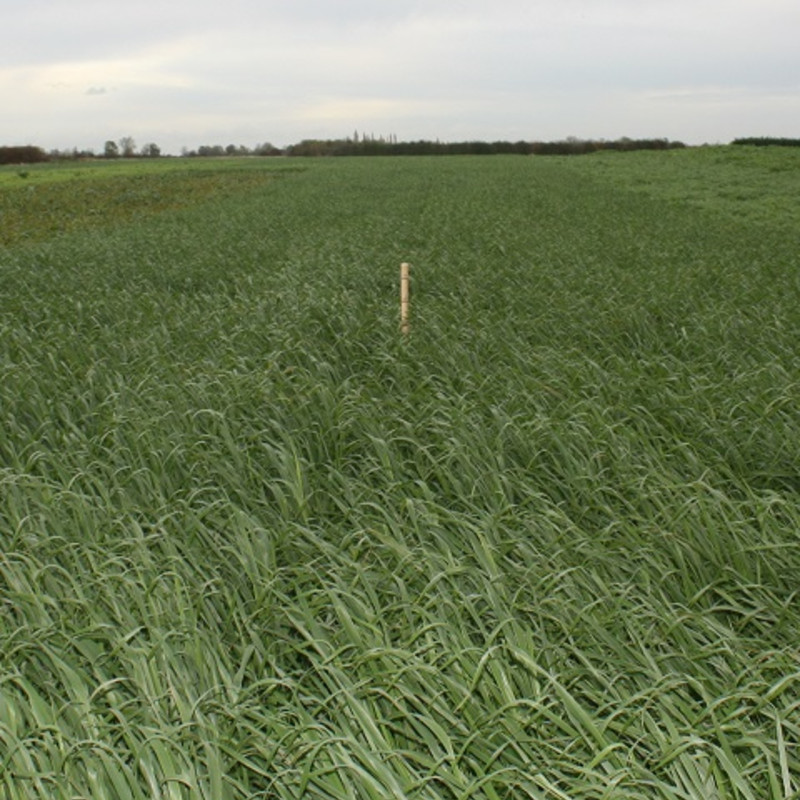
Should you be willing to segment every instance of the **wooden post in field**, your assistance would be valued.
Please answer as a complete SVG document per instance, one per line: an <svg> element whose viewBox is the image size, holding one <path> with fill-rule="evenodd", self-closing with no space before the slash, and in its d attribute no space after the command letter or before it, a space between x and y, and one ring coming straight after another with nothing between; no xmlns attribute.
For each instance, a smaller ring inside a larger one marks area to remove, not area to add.
<svg viewBox="0 0 800 800"><path fill-rule="evenodd" d="M403 335L409 334L409 303L410 291L409 270L410 264L403 262L400 267L400 308L401 330Z"/></svg>

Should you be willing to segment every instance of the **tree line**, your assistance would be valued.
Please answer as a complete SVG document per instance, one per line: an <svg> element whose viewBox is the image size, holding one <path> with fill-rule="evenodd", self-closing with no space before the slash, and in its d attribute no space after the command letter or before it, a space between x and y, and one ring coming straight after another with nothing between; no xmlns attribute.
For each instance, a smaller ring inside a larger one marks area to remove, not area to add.
<svg viewBox="0 0 800 800"><path fill-rule="evenodd" d="M194 150L183 148L181 157L219 157L283 155L282 151L267 142L251 148L241 145L230 144L226 146L218 145L203 145ZM133 158L137 157L150 158L156 158L162 155L160 147L154 143L149 143L137 150L135 141L130 137L123 137L118 143L112 140L105 142L103 158Z"/></svg>
<svg viewBox="0 0 800 800"><path fill-rule="evenodd" d="M445 142L425 140L406 142L397 141L396 137L356 137L336 140L305 140L286 148L286 154L294 156L358 156L381 155L476 155L503 154L538 155L580 155L606 150L624 151L643 150L663 150L686 147L682 142L672 142L666 139L638 139L622 138L614 141L600 140L587 140L570 137L564 140L546 142L536 141L496 141L492 142L480 141Z"/></svg>
<svg viewBox="0 0 800 800"><path fill-rule="evenodd" d="M604 151L667 150L687 147L684 143L663 138L635 139L624 137L615 140L567 138L555 141L479 141L443 142L436 140L399 141L395 135L376 137L370 134L360 135L356 132L353 136L339 139L306 139L281 149L268 142L250 147L242 145L203 145L194 149L182 148L181 157L194 158L252 156L343 156L462 155L512 154L529 155L581 155ZM162 158L161 148L153 141L139 147L131 136L105 142L102 152L71 150L46 152L43 148L31 145L17 146L0 146L0 164L26 164L57 160L100 158L108 159L129 158ZM800 139L772 137L736 138L731 144L759 146L800 146Z"/></svg>
<svg viewBox="0 0 800 800"><path fill-rule="evenodd" d="M116 140L106 140L101 153L97 153L93 150L80 150L76 148L69 150L54 149L49 151L35 145L9 146L0 146L0 164L31 164L52 161L79 160L102 158L106 159L159 158L163 156L160 146L151 141L139 147L132 136ZM251 148L243 145L203 145L193 150L183 148L181 157L281 156L286 152L266 141Z"/></svg>
<svg viewBox="0 0 800 800"><path fill-rule="evenodd" d="M792 138L766 137L746 137L733 140L732 144L737 145L762 146L773 146L796 147L800 146L800 139Z"/></svg>

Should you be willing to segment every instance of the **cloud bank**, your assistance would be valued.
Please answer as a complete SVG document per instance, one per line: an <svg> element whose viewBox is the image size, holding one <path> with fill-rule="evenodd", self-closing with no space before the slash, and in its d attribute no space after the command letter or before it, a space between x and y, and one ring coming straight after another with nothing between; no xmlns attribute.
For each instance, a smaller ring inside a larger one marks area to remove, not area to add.
<svg viewBox="0 0 800 800"><path fill-rule="evenodd" d="M793 0L667 2L563 0L556 2L501 0L489 5L472 0L378 4L356 0L230 1L223 6L205 0L138 3L31 0L4 13L4 29L13 32L0 51L0 95L5 143L35 143L47 147L100 148L106 139L130 135L141 141L157 141L167 153L204 143L287 144L303 138L346 136L356 129L408 139L554 139L574 135L587 138L666 137L692 143L722 141L745 135L796 135L800 122L800 56L794 38L800 27L800 6Z"/></svg>

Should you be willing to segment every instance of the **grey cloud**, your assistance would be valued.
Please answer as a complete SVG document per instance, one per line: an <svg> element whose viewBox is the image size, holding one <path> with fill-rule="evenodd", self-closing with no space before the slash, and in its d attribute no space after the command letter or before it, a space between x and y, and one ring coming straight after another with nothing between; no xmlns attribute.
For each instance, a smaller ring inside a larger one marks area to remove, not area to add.
<svg viewBox="0 0 800 800"><path fill-rule="evenodd" d="M643 135L663 135L691 140L698 114L676 112L656 119L650 98L712 87L734 98L716 139L730 139L750 128L755 92L773 98L797 88L800 54L794 41L800 22L800 7L795 0L633 0L547 0L463 0L228 0L224 5L206 0L125 0L25 0L3 14L5 41L0 51L0 107L16 109L19 129L8 128L6 136L30 138L29 130L49 132L45 146L63 146L64 131L115 136L119 125L142 140L157 140L162 129L192 147L196 136L223 141L229 132L254 130L258 138L288 143L304 136L338 136L360 128L393 131L412 138L456 135L471 138ZM798 104L785 104L785 123L772 133L789 135L800 123ZM70 91L43 91L61 81Z"/></svg>

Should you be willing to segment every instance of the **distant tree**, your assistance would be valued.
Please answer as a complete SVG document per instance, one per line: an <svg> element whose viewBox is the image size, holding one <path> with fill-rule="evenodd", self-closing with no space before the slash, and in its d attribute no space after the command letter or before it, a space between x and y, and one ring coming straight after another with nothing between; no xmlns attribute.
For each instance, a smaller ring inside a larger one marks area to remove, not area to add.
<svg viewBox="0 0 800 800"><path fill-rule="evenodd" d="M197 151L198 156L203 157L217 157L225 155L225 148L221 145L201 145Z"/></svg>
<svg viewBox="0 0 800 800"><path fill-rule="evenodd" d="M161 153L161 149L157 144L153 143L148 143L141 148L140 153L143 157L152 158L156 158L160 157Z"/></svg>
<svg viewBox="0 0 800 800"><path fill-rule="evenodd" d="M113 140L109 140L105 142L104 149L104 157L110 159L119 157L120 153L118 145Z"/></svg>
<svg viewBox="0 0 800 800"><path fill-rule="evenodd" d="M300 142L290 146L287 150L287 155L293 155L313 157L330 154L330 150L335 143L330 141L310 139L305 139Z"/></svg>
<svg viewBox="0 0 800 800"><path fill-rule="evenodd" d="M119 149L123 157L130 158L136 155L136 144L134 139L129 136L120 138L119 143Z"/></svg>
<svg viewBox="0 0 800 800"><path fill-rule="evenodd" d="M252 154L260 156L278 156L284 153L270 142L265 142L261 144L257 144L253 149Z"/></svg>
<svg viewBox="0 0 800 800"><path fill-rule="evenodd" d="M92 159L96 156L92 149L85 149L81 150L76 147L74 147L69 153L66 157L76 160Z"/></svg>
<svg viewBox="0 0 800 800"><path fill-rule="evenodd" d="M0 164L10 164L37 163L49 160L47 154L42 148L31 145L25 145L23 146L6 146L0 147Z"/></svg>
<svg viewBox="0 0 800 800"><path fill-rule="evenodd" d="M57 148L51 149L48 153L48 160L58 161L71 160L77 160L90 159L95 157L94 151L90 149L81 150L76 147L72 147L74 148L61 150Z"/></svg>

